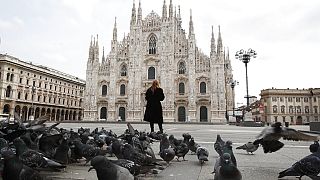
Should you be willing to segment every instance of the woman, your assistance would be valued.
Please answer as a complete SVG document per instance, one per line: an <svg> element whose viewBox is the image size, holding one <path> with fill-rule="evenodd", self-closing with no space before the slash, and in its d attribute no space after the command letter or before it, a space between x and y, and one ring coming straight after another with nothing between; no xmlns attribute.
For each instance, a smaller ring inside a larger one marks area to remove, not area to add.
<svg viewBox="0 0 320 180"><path fill-rule="evenodd" d="M154 123L158 123L159 129L161 133L163 133L163 129L162 127L163 121L162 106L160 101L163 101L165 97L164 96L163 91L160 87L158 80L154 80L151 87L149 88L148 89L146 93L145 98L147 102L146 108L144 116L144 121L146 121L150 122L151 133L152 132L154 132Z"/></svg>

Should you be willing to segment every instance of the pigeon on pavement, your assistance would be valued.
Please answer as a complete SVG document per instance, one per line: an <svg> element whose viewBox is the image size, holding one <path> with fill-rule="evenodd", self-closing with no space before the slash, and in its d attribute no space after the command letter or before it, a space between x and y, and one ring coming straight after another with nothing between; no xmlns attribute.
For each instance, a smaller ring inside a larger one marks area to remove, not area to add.
<svg viewBox="0 0 320 180"><path fill-rule="evenodd" d="M163 160L167 162L168 165L172 160L173 160L175 156L175 152L173 148L169 147L170 148L164 149L160 152L160 156Z"/></svg>
<svg viewBox="0 0 320 180"><path fill-rule="evenodd" d="M284 127L282 126L281 122L277 122L270 127L268 127L264 128L261 133L257 136L257 140L253 142L255 145L260 144L262 145L265 153L271 153L277 151L282 148L284 144L278 140L281 138L285 139L283 140L303 141L315 141L319 140L320 136L312 136L302 132L296 130L292 128Z"/></svg>
<svg viewBox="0 0 320 180"><path fill-rule="evenodd" d="M278 179L286 176L300 176L299 180L303 176L307 176L314 180L320 180L320 177L316 176L320 173L320 150L317 151L303 158L297 162L292 165L293 166L279 173Z"/></svg>
<svg viewBox="0 0 320 180"><path fill-rule="evenodd" d="M185 157L185 156L189 151L189 149L187 144L182 142L182 143L174 148L175 149L175 153L177 157L177 161L179 161L179 158L182 157L184 162L185 160L186 162Z"/></svg>
<svg viewBox="0 0 320 180"><path fill-rule="evenodd" d="M218 167L216 168L214 176L214 180L241 180L242 178L241 172L238 170L236 166L232 163L230 154L226 153L225 153L221 156L220 157L220 163Z"/></svg>
<svg viewBox="0 0 320 180"><path fill-rule="evenodd" d="M196 151L197 156L200 163L201 164L202 164L206 161L208 161L209 151L204 147L198 147Z"/></svg>
<svg viewBox="0 0 320 180"><path fill-rule="evenodd" d="M193 137L192 137L189 142L188 146L191 152L196 153L198 147L200 147L200 145L195 142Z"/></svg>
<svg viewBox="0 0 320 180"><path fill-rule="evenodd" d="M113 163L109 160L103 156L95 156L91 161L91 166L88 172L95 168L98 180L134 180L134 176L130 173L128 169L125 168L120 166Z"/></svg>
<svg viewBox="0 0 320 180"><path fill-rule="evenodd" d="M214 144L214 148L216 152L217 152L219 156L222 156L223 155L222 148L225 144L225 142L224 142L219 134L217 134L216 140Z"/></svg>
<svg viewBox="0 0 320 180"><path fill-rule="evenodd" d="M319 141L314 141L314 143L309 146L309 149L311 153L317 152L319 148Z"/></svg>
<svg viewBox="0 0 320 180"><path fill-rule="evenodd" d="M259 145L260 144L253 144L253 142L249 142L245 144L236 148L237 149L241 149L246 150L247 154L248 153L254 154L252 153L254 152L258 149Z"/></svg>

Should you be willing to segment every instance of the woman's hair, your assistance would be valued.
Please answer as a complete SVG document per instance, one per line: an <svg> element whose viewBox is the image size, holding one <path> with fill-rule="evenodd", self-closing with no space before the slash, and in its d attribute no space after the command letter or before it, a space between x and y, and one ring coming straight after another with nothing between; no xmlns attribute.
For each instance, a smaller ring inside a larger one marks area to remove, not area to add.
<svg viewBox="0 0 320 180"><path fill-rule="evenodd" d="M152 92L154 93L154 91L158 88L160 88L160 85L158 80L154 80L151 87Z"/></svg>

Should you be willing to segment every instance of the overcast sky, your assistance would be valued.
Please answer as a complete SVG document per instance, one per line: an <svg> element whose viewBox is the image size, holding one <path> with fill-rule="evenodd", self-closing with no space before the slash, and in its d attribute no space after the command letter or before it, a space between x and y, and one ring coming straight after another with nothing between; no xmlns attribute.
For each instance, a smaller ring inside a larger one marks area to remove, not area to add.
<svg viewBox="0 0 320 180"><path fill-rule="evenodd" d="M319 69L320 31L320 0L314 0L196 0L172 0L175 6L181 5L182 26L188 32L190 9L192 10L195 34L198 46L208 55L210 50L211 26L214 25L214 32L217 39L218 26L221 26L223 45L229 48L234 77L240 83L235 88L237 102L245 103L246 86L245 79L245 67L243 63L235 59L234 55L238 50L252 48L258 53L257 59L252 59L248 65L249 83L249 95L259 96L260 90L270 88L319 88ZM118 31L118 40L122 40L124 33L129 33L129 28L132 4L133 0L0 0L0 53L7 53L22 60L44 65L81 78L85 80L86 65L88 54L88 49L91 35L99 34L99 47L105 46L105 51L109 52L115 15L117 17ZM143 18L153 10L161 16L163 0L141 0ZM136 8L140 1L136 0ZM166 0L168 5L170 0Z"/></svg>

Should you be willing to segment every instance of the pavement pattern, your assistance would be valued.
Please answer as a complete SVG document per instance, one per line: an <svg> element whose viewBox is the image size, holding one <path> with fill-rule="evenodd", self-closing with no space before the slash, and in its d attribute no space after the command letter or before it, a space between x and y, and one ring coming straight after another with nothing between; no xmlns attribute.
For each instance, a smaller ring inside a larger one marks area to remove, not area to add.
<svg viewBox="0 0 320 180"><path fill-rule="evenodd" d="M189 151L185 158L188 161L180 161L174 160L162 171L155 175L151 174L140 176L137 179L144 180L154 179L159 180L213 180L212 172L215 161L218 156L213 147L217 134L220 134L224 141L231 140L233 143L233 150L238 163L238 167L242 174L243 180L276 180L279 172L289 167L297 161L309 154L309 146L312 142L281 141L286 145L277 152L273 153L264 154L261 147L253 154L248 154L243 150L238 150L234 148L254 139L264 127L242 127L231 125L214 125L192 124L164 124L164 130L168 135L172 134L177 138L182 139L182 134L187 132L192 135L197 143L205 147L209 150L209 161L201 166L197 159L197 156L193 154ZM42 172L48 180L63 180L67 179L76 180L97 180L95 171L88 172L89 166L82 163L69 165L63 172ZM126 124L108 123L63 123L58 126L69 129L72 128L75 130L81 127L93 129L97 127L103 127L107 130L110 129L119 135L123 133L126 128ZM140 131L149 131L149 124L133 124L134 128ZM159 142L156 142L151 145L155 153L159 152ZM303 130L309 130L309 126L289 126L292 128ZM285 177L284 179L298 179L295 177ZM310 178L302 177L303 180ZM156 124L154 129L158 130Z"/></svg>

